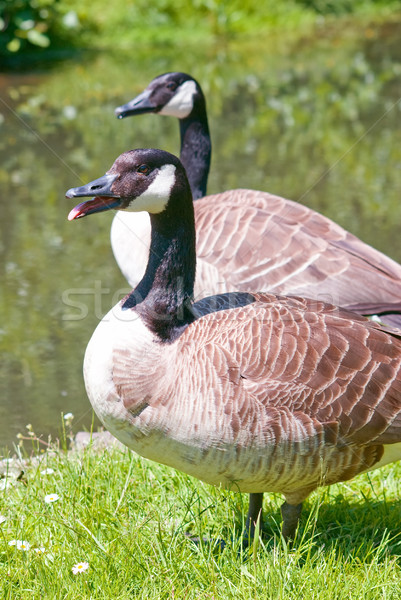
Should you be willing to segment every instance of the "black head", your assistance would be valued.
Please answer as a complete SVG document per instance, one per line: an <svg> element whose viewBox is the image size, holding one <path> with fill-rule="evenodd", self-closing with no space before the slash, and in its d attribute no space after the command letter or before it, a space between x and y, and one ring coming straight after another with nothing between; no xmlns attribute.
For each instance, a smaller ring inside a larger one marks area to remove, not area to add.
<svg viewBox="0 0 401 600"><path fill-rule="evenodd" d="M152 214L158 214L165 210L174 191L191 198L189 186L185 171L179 159L170 153L155 149L138 149L123 153L116 160L109 171L103 176L83 186L69 189L66 193L66 197L70 198L83 197L92 197L91 199L78 205L70 212L68 219L73 220L96 212L100 212L114 208L118 210L128 210L136 212L146 211Z"/></svg>
<svg viewBox="0 0 401 600"><path fill-rule="evenodd" d="M115 111L118 118L152 112L176 117L182 119L188 117L191 113L196 103L200 99L204 99L202 91L197 81L187 74L178 72L171 72L159 76L152 80L151 82L143 92L125 105L118 107Z"/></svg>

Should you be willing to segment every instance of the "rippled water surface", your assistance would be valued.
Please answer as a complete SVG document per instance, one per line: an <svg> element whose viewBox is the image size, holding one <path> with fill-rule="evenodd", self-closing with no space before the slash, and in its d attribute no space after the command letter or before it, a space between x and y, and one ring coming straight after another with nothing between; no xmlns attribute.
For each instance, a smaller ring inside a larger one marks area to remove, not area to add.
<svg viewBox="0 0 401 600"><path fill-rule="evenodd" d="M156 75L171 70L185 70L199 79L207 96L214 151L208 190L212 193L239 186L266 190L299 201L326 214L369 243L401 262L401 64L400 23L341 32L321 30L314 40L308 39L290 47L279 43L275 52L266 49L263 40L250 44L220 42L206 49L143 48L124 55L96 54L79 63L65 63L51 70L29 75L0 75L0 278L0 447L13 444L29 422L36 433L57 435L61 423L60 412L74 412L76 429L91 426L92 414L82 380L82 362L86 344L99 319L127 288L110 251L109 232L112 214L103 214L69 224L66 218L72 203L64 198L65 190L102 175L121 152L136 147L155 146L179 153L178 125L173 120L150 115L119 121L114 117L113 108L134 96Z"/></svg>

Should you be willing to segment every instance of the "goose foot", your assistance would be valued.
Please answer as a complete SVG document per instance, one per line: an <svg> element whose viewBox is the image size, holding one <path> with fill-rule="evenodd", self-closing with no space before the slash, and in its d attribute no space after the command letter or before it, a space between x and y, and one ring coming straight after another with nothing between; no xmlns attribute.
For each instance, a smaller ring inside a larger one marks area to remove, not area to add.
<svg viewBox="0 0 401 600"><path fill-rule="evenodd" d="M281 512L283 521L282 526L282 534L285 540L289 540L294 539L302 508L302 502L296 505L292 505L286 502L285 501L281 507Z"/></svg>

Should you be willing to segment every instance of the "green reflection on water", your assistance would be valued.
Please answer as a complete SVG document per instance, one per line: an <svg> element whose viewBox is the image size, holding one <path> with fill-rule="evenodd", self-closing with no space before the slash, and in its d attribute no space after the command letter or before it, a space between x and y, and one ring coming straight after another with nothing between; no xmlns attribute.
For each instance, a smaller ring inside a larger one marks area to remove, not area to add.
<svg viewBox="0 0 401 600"><path fill-rule="evenodd" d="M50 74L0 80L0 156L1 218L0 265L1 287L0 310L0 447L15 441L15 435L31 422L36 432L45 434L58 431L61 411L75 413L77 428L91 423L91 412L82 381L82 360L87 342L98 320L128 287L115 266L108 239L112 215L100 215L69 224L65 218L73 204L63 198L66 189L104 174L119 153L135 147L155 146L179 153L178 127L174 120L150 115L119 121L113 115L114 108L134 96L157 74L170 70L188 71L199 79L207 96L214 151L209 186L210 193L236 187L262 189L298 200L326 214L369 243L401 261L400 211L401 168L401 67L400 26L394 23L354 33L325 32L320 39L306 40L290 46L277 45L274 51L262 39L240 46L226 42L203 48L138 48L124 55L100 54L81 64L66 64Z"/></svg>

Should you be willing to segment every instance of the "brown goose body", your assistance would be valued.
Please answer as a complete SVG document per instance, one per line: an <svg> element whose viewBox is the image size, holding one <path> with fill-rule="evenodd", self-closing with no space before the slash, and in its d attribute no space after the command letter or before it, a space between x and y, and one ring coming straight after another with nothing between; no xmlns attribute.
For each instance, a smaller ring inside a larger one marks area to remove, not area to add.
<svg viewBox="0 0 401 600"><path fill-rule="evenodd" d="M88 394L98 416L115 436L144 457L179 469L208 483L243 492L280 492L290 504L298 504L319 486L349 479L357 474L401 457L401 446L388 452L385 447L401 441L401 340L378 327L332 306L314 301L254 294L254 302L246 306L206 314L192 323L176 341L166 347L150 334L142 320L115 307L98 327L87 349L84 370Z"/></svg>
<svg viewBox="0 0 401 600"><path fill-rule="evenodd" d="M186 170L195 203L195 220L197 235L197 270L194 293L196 299L209 295L237 290L246 291L262 290L282 294L294 294L323 300L368 316L379 315L382 321L401 328L401 265L360 240L326 217L302 205L267 193L252 190L238 189L205 197L211 154L211 145L204 94L198 82L185 73L166 73L155 78L141 94L128 103L116 109L116 114L121 117L152 112L158 114L178 117L181 137L181 160ZM137 285L145 272L150 243L150 222L146 213L139 217L128 212L117 212L112 224L111 241L114 254L122 273L133 287Z"/></svg>
<svg viewBox="0 0 401 600"><path fill-rule="evenodd" d="M72 210L70 219L115 207L140 211L147 206L151 214L152 238L148 266L142 282L101 320L88 345L84 363L85 384L91 403L105 426L122 442L145 457L175 467L209 483L252 494L248 519L257 519L263 491L278 492L286 496L283 533L293 535L298 520L300 503L318 486L346 480L359 473L401 458L401 331L376 324L341 308L316 300L256 293L222 294L191 303L195 273L195 234L193 206L186 176L180 162L170 154L154 150L139 150L121 154L105 177L68 192L69 197L90 196L94 190L98 196Z"/></svg>

